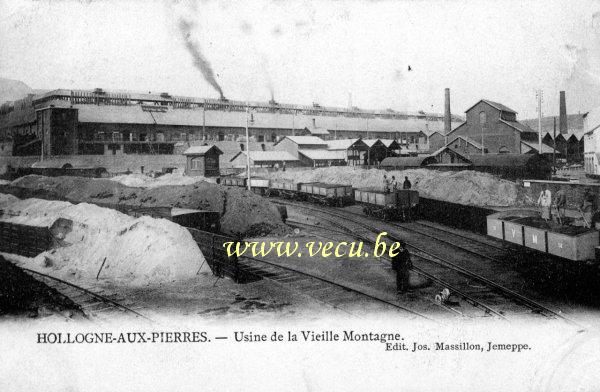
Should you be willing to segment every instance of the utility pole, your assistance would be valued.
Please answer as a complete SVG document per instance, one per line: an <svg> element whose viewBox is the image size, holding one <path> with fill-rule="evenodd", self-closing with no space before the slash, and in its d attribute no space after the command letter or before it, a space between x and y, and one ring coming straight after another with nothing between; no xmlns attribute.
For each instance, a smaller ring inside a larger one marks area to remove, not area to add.
<svg viewBox="0 0 600 392"><path fill-rule="evenodd" d="M538 90L536 94L536 95L538 99L538 136L539 148L538 150L539 154L542 154L542 130L541 126L542 110L543 92L542 90Z"/></svg>
<svg viewBox="0 0 600 392"><path fill-rule="evenodd" d="M246 105L246 129L245 127L246 135L246 144L247 166L247 186L249 191L251 191L251 185L250 181L251 177L250 172L250 162L249 135L249 104L247 100Z"/></svg>
<svg viewBox="0 0 600 392"><path fill-rule="evenodd" d="M482 122L481 127L481 145L482 147L481 152L483 156L485 154L484 141L484 125Z"/></svg>

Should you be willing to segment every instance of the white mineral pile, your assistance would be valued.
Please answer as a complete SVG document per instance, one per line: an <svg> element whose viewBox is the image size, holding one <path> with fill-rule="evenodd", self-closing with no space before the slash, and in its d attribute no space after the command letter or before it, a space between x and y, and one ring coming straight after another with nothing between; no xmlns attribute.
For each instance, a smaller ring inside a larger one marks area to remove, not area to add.
<svg viewBox="0 0 600 392"><path fill-rule="evenodd" d="M320 182L349 184L356 188L371 187L382 187L383 175L394 176L401 183L406 175L413 185L413 189L418 190L422 196L461 204L481 206L514 206L519 204L519 193L517 183L501 179L491 174L473 171L461 171L457 172L422 169L387 171L376 169L364 169L345 166L337 167L320 168L312 170L294 170L280 171L268 174L269 178L287 179L299 182Z"/></svg>
<svg viewBox="0 0 600 392"><path fill-rule="evenodd" d="M101 279L109 279L117 283L136 285L157 284L188 279L200 272L209 271L201 252L188 231L179 225L164 219L156 219L148 217L134 218L113 210L84 203L75 205L67 202L32 199L21 200L11 195L0 194L1 221L40 226L49 226L59 218L69 219L73 221L72 231L65 235L61 245L25 261L38 270L53 270L55 274L70 278L95 279L99 270Z"/></svg>
<svg viewBox="0 0 600 392"><path fill-rule="evenodd" d="M152 188L163 186L188 185L194 184L198 182L206 180L206 178L200 176L196 177L190 176L185 176L180 172L176 172L158 176L160 177L153 177L149 175L139 174L120 175L111 178L111 180L118 182L129 187Z"/></svg>

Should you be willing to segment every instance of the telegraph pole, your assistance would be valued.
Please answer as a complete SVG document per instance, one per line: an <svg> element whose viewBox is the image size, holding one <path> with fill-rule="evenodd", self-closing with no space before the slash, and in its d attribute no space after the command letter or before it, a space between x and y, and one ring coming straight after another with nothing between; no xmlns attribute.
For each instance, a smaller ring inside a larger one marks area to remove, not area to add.
<svg viewBox="0 0 600 392"><path fill-rule="evenodd" d="M246 125L245 129L246 133L246 144L247 166L247 187L250 192L251 190L251 185L250 181L251 177L250 172L250 160L249 153L250 155L249 142L249 104L247 100L246 105Z"/></svg>
<svg viewBox="0 0 600 392"><path fill-rule="evenodd" d="M538 136L539 148L538 150L539 154L542 154L542 129L541 125L542 111L543 91L542 90L538 90L536 94L536 96L538 99Z"/></svg>

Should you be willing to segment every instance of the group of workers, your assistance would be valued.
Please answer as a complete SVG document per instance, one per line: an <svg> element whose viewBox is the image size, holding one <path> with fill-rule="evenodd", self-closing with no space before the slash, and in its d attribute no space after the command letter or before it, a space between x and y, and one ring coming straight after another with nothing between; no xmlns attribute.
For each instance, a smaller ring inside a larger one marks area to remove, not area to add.
<svg viewBox="0 0 600 392"><path fill-rule="evenodd" d="M552 208L556 208L556 216L559 223L563 225L567 203L567 195L565 189L561 188L555 193L554 198L548 185L546 185L545 189L540 192L537 202L541 209L541 217L547 221L552 219ZM596 196L591 191L589 188L585 188L584 191L581 203L579 205L579 211L582 215L585 227L592 227L594 215L598 209Z"/></svg>
<svg viewBox="0 0 600 392"><path fill-rule="evenodd" d="M395 176L391 176L391 180L386 177L388 176L384 174L383 177L383 186L385 193L390 193L392 190L395 191L399 189L399 184L397 180L396 181ZM411 189L412 185L407 176L405 176L405 180L404 180L402 189Z"/></svg>

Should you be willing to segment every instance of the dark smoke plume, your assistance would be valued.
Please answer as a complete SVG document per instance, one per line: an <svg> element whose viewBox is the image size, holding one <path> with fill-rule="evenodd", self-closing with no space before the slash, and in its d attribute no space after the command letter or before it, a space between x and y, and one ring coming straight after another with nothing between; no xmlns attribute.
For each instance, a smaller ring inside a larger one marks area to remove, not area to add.
<svg viewBox="0 0 600 392"><path fill-rule="evenodd" d="M192 37L191 33L194 27L194 23L180 18L178 25L180 31L186 47L188 51L192 56L195 67L200 70L204 78L211 86L215 88L220 95L220 99L225 99L222 89L215 78L214 72L207 58L201 52L199 43Z"/></svg>

